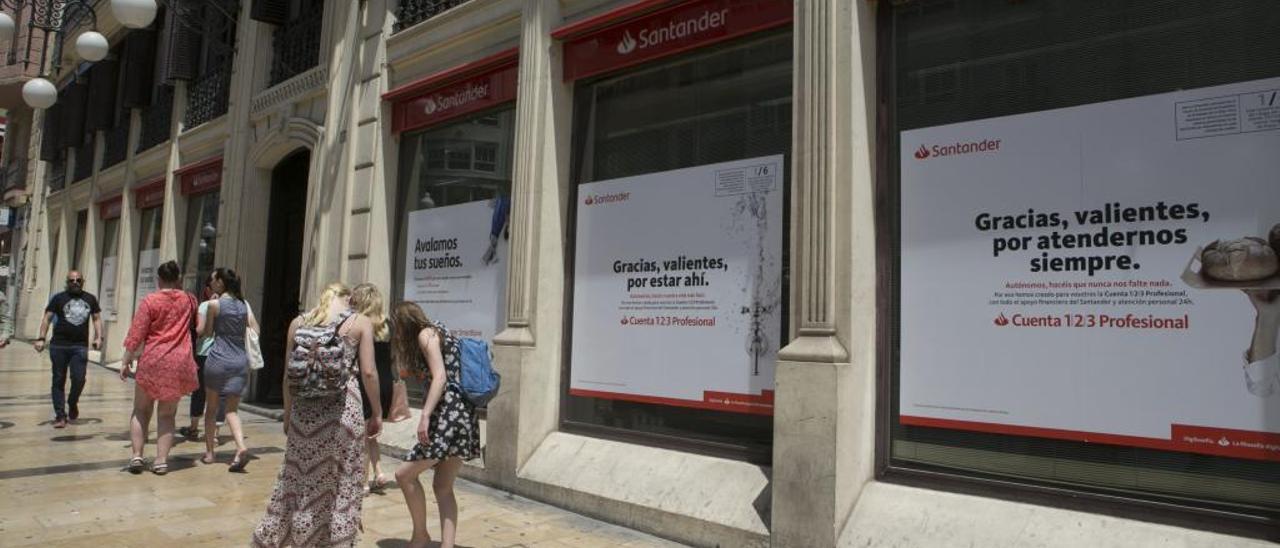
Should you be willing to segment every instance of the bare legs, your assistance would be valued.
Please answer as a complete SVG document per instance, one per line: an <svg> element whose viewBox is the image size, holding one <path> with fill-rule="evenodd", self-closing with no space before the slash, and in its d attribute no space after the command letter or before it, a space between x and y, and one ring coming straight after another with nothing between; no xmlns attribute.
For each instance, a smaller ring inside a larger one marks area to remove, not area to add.
<svg viewBox="0 0 1280 548"><path fill-rule="evenodd" d="M130 430L132 457L141 458L148 435L148 430L153 413L153 407L156 412L157 432L157 456L155 462L159 464L167 463L167 459L173 444L173 437L177 411L178 401L154 401L139 387L135 386L134 407L130 423Z"/></svg>
<svg viewBox="0 0 1280 548"><path fill-rule="evenodd" d="M366 438L365 445L365 449L369 462L369 467L372 472L372 478L371 483L380 489L385 482L385 477L381 468L380 461L380 446L377 438Z"/></svg>
<svg viewBox="0 0 1280 548"><path fill-rule="evenodd" d="M154 402L141 387L135 385L134 406L130 421L130 431L132 454L133 458L141 458L148 435L148 430L153 412Z"/></svg>
<svg viewBox="0 0 1280 548"><path fill-rule="evenodd" d="M447 458L436 467L433 480L433 488L436 498L440 515L441 525L441 548L453 548L455 544L458 515L458 507L453 488L457 476L462 466L462 461L458 458Z"/></svg>
<svg viewBox="0 0 1280 548"><path fill-rule="evenodd" d="M228 395L226 398L226 406L225 423L230 427L236 447L236 453L233 462L243 462L247 451L246 445L244 439L242 427L238 414L238 404L241 397L237 395Z"/></svg>
<svg viewBox="0 0 1280 548"><path fill-rule="evenodd" d="M206 390L204 419L206 435L205 434L206 452L202 459L206 464L211 463L215 460L215 452L217 441L216 419L218 403L220 397L216 390ZM241 396L229 395L226 398L226 405L225 422L230 428L236 447L235 461L242 461L247 450L244 440L242 425L238 415L238 404Z"/></svg>
<svg viewBox="0 0 1280 548"><path fill-rule="evenodd" d="M203 416L205 431L205 438L206 452L202 460L207 464L211 464L215 458L214 454L217 442L216 413L218 404L219 396L216 390L206 389L205 404L205 410Z"/></svg>
<svg viewBox="0 0 1280 548"><path fill-rule="evenodd" d="M426 506L424 489L418 478L420 474L440 462L434 473L433 487L441 518L441 548L452 548L456 539L456 531L458 508L453 489L454 482L462 465L461 459L450 458L443 461L427 460L406 462L400 465L395 474L398 484L401 488L410 513L413 526L413 535L409 543L410 547L425 547L431 538L426 526Z"/></svg>

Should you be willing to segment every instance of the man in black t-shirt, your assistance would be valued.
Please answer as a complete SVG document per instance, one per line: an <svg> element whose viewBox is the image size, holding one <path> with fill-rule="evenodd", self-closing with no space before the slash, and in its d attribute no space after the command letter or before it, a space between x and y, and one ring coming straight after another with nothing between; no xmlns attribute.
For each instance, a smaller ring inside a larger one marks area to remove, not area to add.
<svg viewBox="0 0 1280 548"><path fill-rule="evenodd" d="M43 351L51 319L56 318L53 337L48 346L52 363L52 382L51 393L55 415L54 428L64 428L69 420L74 421L79 417L78 400L85 384L89 338L89 320L92 319L94 329L92 347L95 351L101 347L102 328L99 304L93 295L83 291L84 279L78 271L70 271L66 277L66 291L56 294L48 303L40 328L39 339L34 342L36 352ZM72 384L68 404L70 409L64 411L65 386L68 368L71 374Z"/></svg>

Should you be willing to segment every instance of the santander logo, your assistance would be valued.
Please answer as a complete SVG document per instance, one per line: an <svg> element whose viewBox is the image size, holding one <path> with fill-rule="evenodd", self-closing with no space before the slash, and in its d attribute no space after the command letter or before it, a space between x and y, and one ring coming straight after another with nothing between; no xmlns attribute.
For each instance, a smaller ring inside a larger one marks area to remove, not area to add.
<svg viewBox="0 0 1280 548"><path fill-rule="evenodd" d="M1002 143L1002 139L983 139L979 141L961 142L939 145L928 145L922 144L912 155L918 160L923 160L933 157L955 156L978 153L998 153Z"/></svg>
<svg viewBox="0 0 1280 548"><path fill-rule="evenodd" d="M1007 326L1010 322L1008 318L1002 313L1001 313L995 318L993 323L997 326Z"/></svg>
<svg viewBox="0 0 1280 548"><path fill-rule="evenodd" d="M635 51L655 47L674 40L679 40L724 27L727 21L728 8L717 10L707 10L699 14L684 18L651 24L649 28L639 30L634 38L629 30L625 30L616 47L617 54L628 55Z"/></svg>
<svg viewBox="0 0 1280 548"><path fill-rule="evenodd" d="M629 54L637 48L637 41L632 37L630 32L626 31L617 45L617 52L622 55L626 55Z"/></svg>
<svg viewBox="0 0 1280 548"><path fill-rule="evenodd" d="M630 192L618 192L620 193L602 194L597 194L587 195L583 201L584 205L589 206L599 204L604 204L621 202L629 200L630 196Z"/></svg>
<svg viewBox="0 0 1280 548"><path fill-rule="evenodd" d="M475 101L487 99L490 95L491 87L488 83L468 83L464 86L452 89L426 98L422 104L423 113L429 115L464 106Z"/></svg>

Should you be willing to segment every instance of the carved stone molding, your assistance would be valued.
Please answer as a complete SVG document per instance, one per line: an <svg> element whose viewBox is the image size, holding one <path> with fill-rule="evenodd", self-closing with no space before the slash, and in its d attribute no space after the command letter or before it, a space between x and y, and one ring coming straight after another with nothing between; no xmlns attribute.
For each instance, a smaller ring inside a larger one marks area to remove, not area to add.
<svg viewBox="0 0 1280 548"><path fill-rule="evenodd" d="M318 66L265 90L254 97L251 104L250 115L255 118L279 105L284 102L323 91L327 82L327 66Z"/></svg>

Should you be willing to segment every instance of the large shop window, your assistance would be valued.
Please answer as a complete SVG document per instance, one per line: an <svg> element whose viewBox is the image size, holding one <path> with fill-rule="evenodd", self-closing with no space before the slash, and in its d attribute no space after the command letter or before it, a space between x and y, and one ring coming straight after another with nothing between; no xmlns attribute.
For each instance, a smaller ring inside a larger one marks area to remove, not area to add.
<svg viewBox="0 0 1280 548"><path fill-rule="evenodd" d="M217 189L203 194L189 196L188 205L185 245L186 250L182 264L184 275L184 288L198 296L215 267L215 256L220 193Z"/></svg>
<svg viewBox="0 0 1280 548"><path fill-rule="evenodd" d="M116 305L117 270L119 247L118 237L119 229L119 218L112 218L103 221L103 233L101 263L99 278L99 287L97 296L105 319L114 319L117 310Z"/></svg>
<svg viewBox="0 0 1280 548"><path fill-rule="evenodd" d="M511 206L511 187L514 144L514 107L508 106L403 137L401 152L398 234L395 258L395 299L418 303L429 317L448 326L457 335L489 340L505 326L505 304L509 234L507 225ZM421 383L409 382L410 396L423 397Z"/></svg>
<svg viewBox="0 0 1280 548"><path fill-rule="evenodd" d="M1247 521L1274 520L1280 507L1280 372L1275 341L1280 322L1280 280L1275 259L1280 247L1280 11L1272 0L1079 2L1068 0L1026 2L964 0L894 3L883 22L889 142L885 161L895 255L886 289L894 301L889 322L889 467L1088 492L1234 514Z"/></svg>
<svg viewBox="0 0 1280 548"><path fill-rule="evenodd" d="M564 429L768 463L771 454L773 378L778 348L788 340L788 168L791 138L792 34L778 31L577 84L575 92L575 197L571 337L562 420Z"/></svg>
<svg viewBox="0 0 1280 548"><path fill-rule="evenodd" d="M158 289L156 270L159 266L162 220L162 208L157 206L141 210L141 221L139 229L140 234L135 295L135 307L145 297Z"/></svg>

